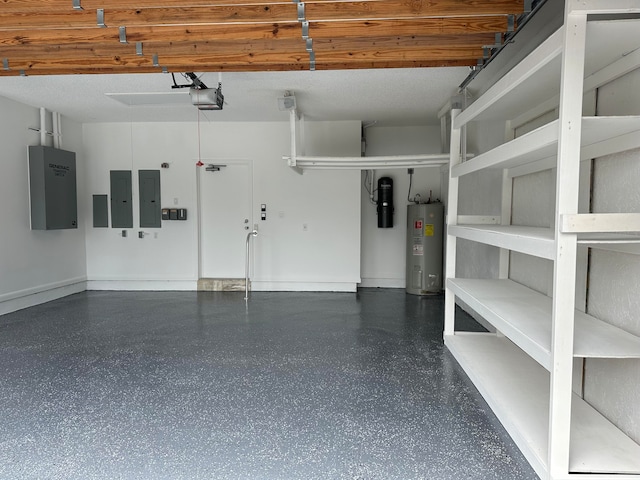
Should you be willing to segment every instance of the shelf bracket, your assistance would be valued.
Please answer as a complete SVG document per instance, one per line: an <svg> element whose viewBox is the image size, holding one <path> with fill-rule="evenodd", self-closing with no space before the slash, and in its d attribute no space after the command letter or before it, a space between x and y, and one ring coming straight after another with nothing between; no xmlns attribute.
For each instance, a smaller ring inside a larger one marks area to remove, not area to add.
<svg viewBox="0 0 640 480"><path fill-rule="evenodd" d="M105 20L104 9L98 9L96 10L97 22L97 26L101 28L106 28Z"/></svg>

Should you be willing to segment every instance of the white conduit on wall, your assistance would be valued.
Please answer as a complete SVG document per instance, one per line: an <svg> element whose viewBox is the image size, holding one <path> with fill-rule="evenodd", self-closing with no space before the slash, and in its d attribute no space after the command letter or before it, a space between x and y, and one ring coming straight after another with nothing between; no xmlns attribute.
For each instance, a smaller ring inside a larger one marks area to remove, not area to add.
<svg viewBox="0 0 640 480"><path fill-rule="evenodd" d="M43 106L40 109L40 131L39 129L40 137L40 145L45 147L46 143L46 110Z"/></svg>
<svg viewBox="0 0 640 480"><path fill-rule="evenodd" d="M57 112L51 112L52 118L52 132L48 132L46 129L46 121L47 111L44 107L40 107L39 111L40 117L40 125L38 130L40 134L40 145L45 147L47 142L46 138L49 133L53 138L53 144L54 148L62 148L61 115Z"/></svg>

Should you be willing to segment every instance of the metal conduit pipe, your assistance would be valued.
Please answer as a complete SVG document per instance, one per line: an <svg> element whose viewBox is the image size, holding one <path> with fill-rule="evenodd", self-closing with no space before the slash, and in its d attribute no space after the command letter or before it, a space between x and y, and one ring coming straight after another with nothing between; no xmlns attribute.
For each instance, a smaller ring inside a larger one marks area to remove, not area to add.
<svg viewBox="0 0 640 480"><path fill-rule="evenodd" d="M258 236L258 231L254 229L247 234L246 241L246 247L245 270L245 296L244 298L247 302L249 298L249 286L250 282L249 277L250 255L250 248L249 250L251 236L252 237Z"/></svg>

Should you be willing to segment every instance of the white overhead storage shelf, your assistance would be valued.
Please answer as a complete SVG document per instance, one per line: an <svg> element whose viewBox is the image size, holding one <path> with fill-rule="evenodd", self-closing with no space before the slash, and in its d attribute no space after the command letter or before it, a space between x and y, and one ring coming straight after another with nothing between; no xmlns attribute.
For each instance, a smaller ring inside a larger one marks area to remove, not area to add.
<svg viewBox="0 0 640 480"><path fill-rule="evenodd" d="M524 135L457 165L452 168L452 176L457 177L483 169L492 168L512 168L553 157L557 151L559 128L558 119ZM584 117L582 121L582 138L581 160L593 158L615 153L633 148L640 147L640 116L623 116L619 117ZM541 169L549 168L549 164L543 163Z"/></svg>
<svg viewBox="0 0 640 480"><path fill-rule="evenodd" d="M454 128L459 128L470 121L482 119L512 119L523 111L523 105L533 106L543 104L551 99L558 98L559 93L563 27L561 27L527 57L513 68L459 115L454 123ZM640 47L640 43L637 33L640 28L640 19L614 20L590 21L587 26L586 56L584 74L586 78L619 61L623 62L629 54ZM585 81L585 89L593 89L601 86L596 82Z"/></svg>
<svg viewBox="0 0 640 480"><path fill-rule="evenodd" d="M289 165L304 169L346 169L357 170L407 168L434 167L441 167L449 164L449 154L419 154L415 155L378 156L360 157L331 157L309 156L296 156L294 166L290 156L284 156L283 159L287 161Z"/></svg>
<svg viewBox="0 0 640 480"><path fill-rule="evenodd" d="M445 343L483 396L541 478L548 478L547 457L548 453L549 399L549 373L508 340L491 334L459 333L445 336ZM640 447L578 396L572 395L571 442L569 460L569 471L573 473L564 478L612 478L611 474L640 474ZM607 474L601 477L597 473Z"/></svg>
<svg viewBox="0 0 640 480"><path fill-rule="evenodd" d="M551 367L550 351L551 347L552 299L511 280L467 279L448 279L448 287L461 299L526 352L548 371ZM574 357L623 358L640 358L640 338L621 329L576 310L575 315L574 348Z"/></svg>

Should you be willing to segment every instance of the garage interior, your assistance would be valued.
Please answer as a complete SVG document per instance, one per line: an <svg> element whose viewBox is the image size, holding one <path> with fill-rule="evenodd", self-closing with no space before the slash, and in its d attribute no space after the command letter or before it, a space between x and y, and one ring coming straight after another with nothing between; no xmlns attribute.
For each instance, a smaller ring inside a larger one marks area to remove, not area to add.
<svg viewBox="0 0 640 480"><path fill-rule="evenodd" d="M108 7L91 0L5 0L0 8L0 142L3 146L0 198L5 206L0 255L0 391L5 438L0 444L0 476L15 478L537 478L640 479L640 389L639 254L640 211L637 190L639 144L640 4L632 0L453 2L342 1L274 2L195 0L185 5L170 1L110 2ZM444 220L411 216L416 205L442 209Z"/></svg>

